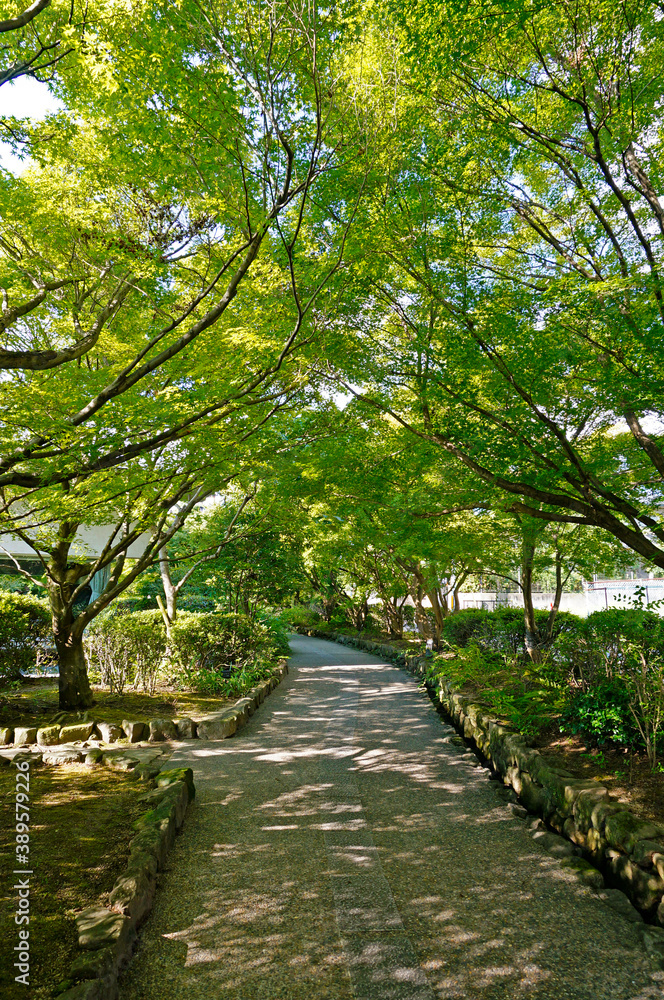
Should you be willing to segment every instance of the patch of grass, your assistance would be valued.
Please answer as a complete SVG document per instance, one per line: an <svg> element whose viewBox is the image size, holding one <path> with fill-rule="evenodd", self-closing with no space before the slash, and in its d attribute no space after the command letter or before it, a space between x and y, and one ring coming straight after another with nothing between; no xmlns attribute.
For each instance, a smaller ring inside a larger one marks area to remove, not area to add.
<svg viewBox="0 0 664 1000"><path fill-rule="evenodd" d="M30 929L31 963L29 988L14 982L13 947L19 942L13 917L16 905L11 873L14 869L13 822L16 768L3 766L0 772L0 794L3 807L3 821L0 832L0 854L4 876L0 899L4 931L0 970L3 1000L48 1000L59 983L65 980L76 951L77 941L73 912L90 905L104 904L128 857L133 823L144 809L138 801L146 786L120 773L104 768L91 769L79 764L52 768L32 767L30 778L30 809L31 913Z"/></svg>
<svg viewBox="0 0 664 1000"><path fill-rule="evenodd" d="M196 720L208 714L234 703L236 699L204 696L163 687L157 689L154 696L134 691L127 691L121 695L109 694L107 690L93 685L95 704L87 712L87 719L96 721L122 724L122 720L143 721L151 718L188 716ZM22 724L35 726L46 725L57 716L59 724L64 725L81 720L81 714L76 712L60 713L58 706L58 688L57 681L46 679L29 679L17 691L6 694L0 701L0 726L11 727Z"/></svg>

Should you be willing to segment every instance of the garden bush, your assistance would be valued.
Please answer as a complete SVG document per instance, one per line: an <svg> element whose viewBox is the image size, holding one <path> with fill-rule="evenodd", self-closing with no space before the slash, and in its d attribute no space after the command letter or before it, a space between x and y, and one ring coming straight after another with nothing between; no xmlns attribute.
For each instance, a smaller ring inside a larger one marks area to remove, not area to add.
<svg viewBox="0 0 664 1000"><path fill-rule="evenodd" d="M148 694L154 694L160 666L164 658L166 646L166 631L160 611L152 610L128 612L124 609L114 609L96 618L86 630L85 639L86 650L92 671L97 670L101 683L107 685L112 693L122 694L128 684L142 688Z"/></svg>
<svg viewBox="0 0 664 1000"><path fill-rule="evenodd" d="M645 606L598 611L583 619L569 613L559 613L555 621L552 644L542 651L541 663L530 663L525 654L525 633L523 612L516 608L499 608L491 612L479 609L468 609L450 616L445 622L442 638L458 652L452 661L436 661L434 670L444 673L460 685L471 685L487 704L524 732L535 732L558 715L561 731L582 735L597 744L611 742L634 749L645 749L653 767L664 736L664 619ZM536 621L541 631L545 630L549 612L536 611Z"/></svg>
<svg viewBox="0 0 664 1000"><path fill-rule="evenodd" d="M646 607L612 608L592 613L572 631L563 632L556 638L553 653L569 672L571 684L570 708L565 717L567 724L576 726L599 740L611 739L631 747L638 745L644 747L654 767L661 738L664 721L664 619Z"/></svg>
<svg viewBox="0 0 664 1000"><path fill-rule="evenodd" d="M254 613L254 620L257 621L268 630L271 638L272 651L277 654L283 656L289 656L291 652L289 644L289 637L292 631L291 625L281 612L272 612L265 610Z"/></svg>
<svg viewBox="0 0 664 1000"><path fill-rule="evenodd" d="M96 676L112 693L121 694L129 684L153 695L160 673L176 684L207 694L229 697L242 693L273 671L275 657L288 654L288 625L281 616L265 612L253 618L216 609L208 612L181 611L172 626L169 640L160 610L128 611L126 607L115 607L100 615L86 630L85 641L92 677Z"/></svg>
<svg viewBox="0 0 664 1000"><path fill-rule="evenodd" d="M266 615L263 620L218 610L210 613L183 612L171 627L170 651L173 667L180 683L201 693L231 697L243 693L260 680L274 671L274 658L287 651L287 637L282 621Z"/></svg>
<svg viewBox="0 0 664 1000"><path fill-rule="evenodd" d="M589 737L600 746L610 742L630 747L635 746L638 742L638 732L633 715L630 709L630 698L629 689L622 678L617 677L599 682L585 690L579 690L572 695L561 717L561 727L564 731Z"/></svg>
<svg viewBox="0 0 664 1000"><path fill-rule="evenodd" d="M22 672L35 668L38 655L44 644L52 635L51 615L46 600L32 596L11 592L0 591L0 687L18 679Z"/></svg>
<svg viewBox="0 0 664 1000"><path fill-rule="evenodd" d="M480 647L502 654L525 655L525 626L523 609L514 607L500 607L492 611L481 609L466 609L450 615L445 619L441 638L451 646L464 647L473 639ZM561 611L555 618L553 633L554 638L560 634L576 630L578 623L584 621L577 616ZM550 612L538 609L535 613L536 624L541 632L545 632Z"/></svg>
<svg viewBox="0 0 664 1000"><path fill-rule="evenodd" d="M565 703L566 688L548 661L536 664L510 653L502 654L480 647L475 639L470 639L466 646L456 648L456 657L434 656L428 671L428 679L435 687L438 676L444 676L458 689L465 689L471 696L480 700L495 714L526 735L533 736L549 725L560 713Z"/></svg>
<svg viewBox="0 0 664 1000"><path fill-rule="evenodd" d="M312 628L321 627L327 624L321 614L311 608L299 605L293 607L284 609L281 614L283 621L295 628Z"/></svg>
<svg viewBox="0 0 664 1000"><path fill-rule="evenodd" d="M451 646L466 647L471 639L475 639L484 634L487 626L487 619L490 613L483 609L466 609L455 612L445 618L442 629L441 638Z"/></svg>

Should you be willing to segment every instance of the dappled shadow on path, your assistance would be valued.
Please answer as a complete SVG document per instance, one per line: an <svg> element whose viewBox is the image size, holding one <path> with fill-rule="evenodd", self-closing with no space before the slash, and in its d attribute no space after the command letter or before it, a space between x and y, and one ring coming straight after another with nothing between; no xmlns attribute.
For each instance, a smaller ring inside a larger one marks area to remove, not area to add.
<svg viewBox="0 0 664 1000"><path fill-rule="evenodd" d="M445 739L447 732L425 695L401 672L354 651L333 647L337 665L326 648L303 661L237 737L220 743L192 744L186 754L196 773L197 801L170 858L154 911L143 932L140 950L122 985L121 999L228 996L232 1000L310 1000L314 998L398 1000L531 998L535 1000L643 1000L663 996L643 958L634 933L576 883L559 862L542 853L495 795L493 784Z"/></svg>

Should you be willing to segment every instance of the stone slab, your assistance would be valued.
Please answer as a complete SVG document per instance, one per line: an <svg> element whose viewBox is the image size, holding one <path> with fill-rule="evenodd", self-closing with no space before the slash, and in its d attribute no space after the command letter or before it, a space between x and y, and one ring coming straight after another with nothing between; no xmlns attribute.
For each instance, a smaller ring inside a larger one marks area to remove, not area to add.
<svg viewBox="0 0 664 1000"><path fill-rule="evenodd" d="M221 740L230 737L236 733L238 727L237 723L237 719L235 715L226 710L205 717L198 722L198 735L201 740Z"/></svg>
<svg viewBox="0 0 664 1000"><path fill-rule="evenodd" d="M122 727L130 743L136 743L148 738L149 733L149 728L146 722L138 721L133 721L123 720Z"/></svg>
<svg viewBox="0 0 664 1000"><path fill-rule="evenodd" d="M59 742L64 743L81 741L84 742L90 738L94 730L95 726L94 722L81 723L64 726L60 731L60 738Z"/></svg>
<svg viewBox="0 0 664 1000"><path fill-rule="evenodd" d="M14 733L14 744L18 746L35 743L37 738L37 727L16 727Z"/></svg>

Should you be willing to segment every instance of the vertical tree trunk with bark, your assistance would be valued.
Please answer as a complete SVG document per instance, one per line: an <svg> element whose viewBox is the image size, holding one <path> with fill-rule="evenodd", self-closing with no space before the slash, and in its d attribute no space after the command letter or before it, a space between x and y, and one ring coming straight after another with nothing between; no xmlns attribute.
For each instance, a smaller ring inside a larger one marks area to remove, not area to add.
<svg viewBox="0 0 664 1000"><path fill-rule="evenodd" d="M546 637L546 642L550 643L552 639L554 623L559 611L563 591L566 580L563 578L562 555L556 544L555 569L556 581L554 597L547 622Z"/></svg>
<svg viewBox="0 0 664 1000"><path fill-rule="evenodd" d="M56 543L51 551L48 565L47 588L52 617L54 638L59 664L59 708L64 709L90 708L94 700L87 673L87 666L82 636L83 628L76 625L73 607L73 601L78 582L89 568L86 564L68 563L71 542L79 525L73 522L61 522Z"/></svg>
<svg viewBox="0 0 664 1000"><path fill-rule="evenodd" d="M82 636L73 630L68 632L62 627L57 625L54 618L54 635L59 663L59 708L64 709L78 709L91 707L94 702L93 693L91 689L87 672L87 665Z"/></svg>
<svg viewBox="0 0 664 1000"><path fill-rule="evenodd" d="M365 627L369 612L367 595L365 594L359 603L352 602L349 609L352 621L354 626L358 631L362 631Z"/></svg>
<svg viewBox="0 0 664 1000"><path fill-rule="evenodd" d="M383 597L383 608L387 627L389 635L395 638L403 639L403 602L399 606L397 598L387 598Z"/></svg>
<svg viewBox="0 0 664 1000"><path fill-rule="evenodd" d="M159 567L164 595L164 601L158 594L157 602L163 618L166 631L167 643L171 641L171 628L177 617L177 605L178 589L173 583L170 571L170 561L165 545L159 551Z"/></svg>
<svg viewBox="0 0 664 1000"><path fill-rule="evenodd" d="M534 560L535 556L539 531L523 525L521 573L521 585L524 608L525 640L526 652L533 662L539 662L541 655L540 649L542 641L536 622L532 594Z"/></svg>
<svg viewBox="0 0 664 1000"><path fill-rule="evenodd" d="M437 587L430 587L427 591L434 615L435 628L434 643L436 649L439 649L443 626L448 613L448 609L446 595L440 593Z"/></svg>

